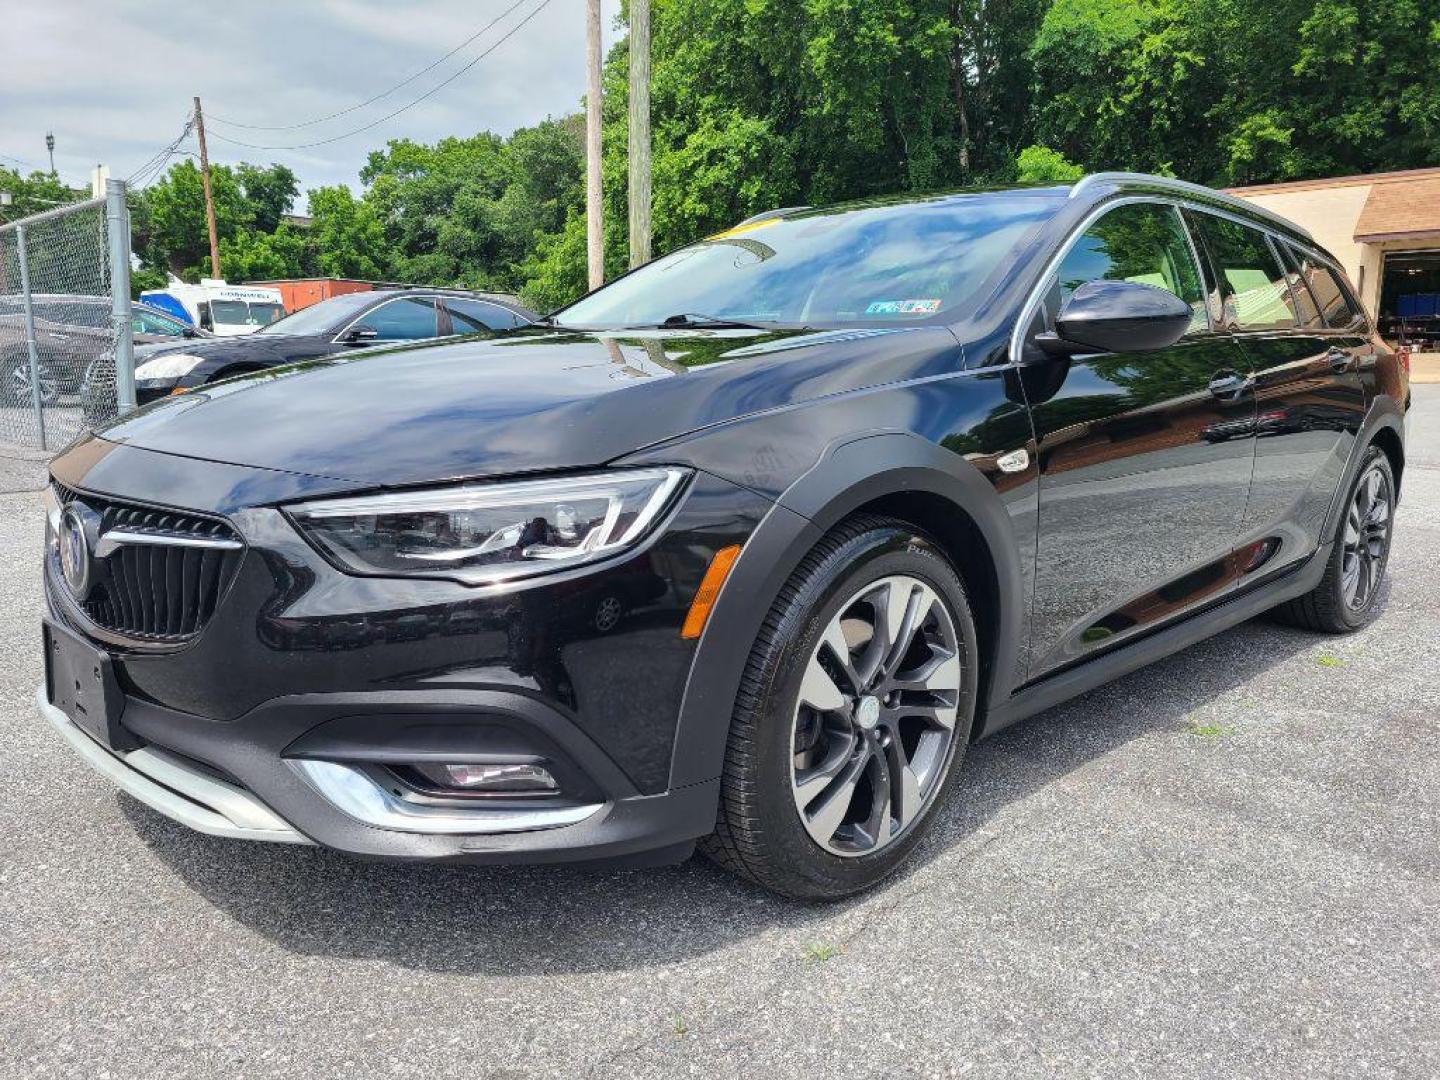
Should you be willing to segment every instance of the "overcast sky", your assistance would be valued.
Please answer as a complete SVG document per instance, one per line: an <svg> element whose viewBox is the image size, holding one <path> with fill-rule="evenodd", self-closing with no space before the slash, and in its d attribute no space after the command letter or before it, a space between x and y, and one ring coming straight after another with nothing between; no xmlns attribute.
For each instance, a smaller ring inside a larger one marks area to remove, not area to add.
<svg viewBox="0 0 1440 1080"><path fill-rule="evenodd" d="M56 134L56 171L70 183L85 183L96 162L108 163L115 177L126 178L180 133L194 94L203 97L212 162L287 163L306 187L343 182L355 187L367 153L395 137L426 141L489 129L503 134L579 107L584 91L584 3L576 0L520 0L520 6L451 60L372 105L322 124L291 130L247 130L221 121L267 126L299 123L356 105L431 64L515 4L516 0L248 0L5 0L0 39L0 160L8 167L46 167L45 132ZM377 120L438 84L538 9L539 13L470 70L419 104L367 131L321 146L299 149L251 149L224 142L219 136L288 148L340 135ZM620 2L604 0L606 48L620 35L613 26Z"/></svg>

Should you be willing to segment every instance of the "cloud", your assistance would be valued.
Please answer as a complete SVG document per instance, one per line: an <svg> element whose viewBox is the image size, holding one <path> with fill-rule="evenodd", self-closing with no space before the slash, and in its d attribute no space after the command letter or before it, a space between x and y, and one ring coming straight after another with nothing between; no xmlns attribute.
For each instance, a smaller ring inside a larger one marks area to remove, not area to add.
<svg viewBox="0 0 1440 1080"><path fill-rule="evenodd" d="M367 108L316 126L280 131L248 130L223 121L265 125L292 124L345 109L408 77L446 53L512 5L516 0L434 0L401 6L392 0L247 0L243 3L126 1L101 5L91 0L21 0L7 8L0 43L0 153L43 164L45 131L55 132L57 172L70 182L84 182L95 163L107 163L115 176L126 177L179 134L194 94L201 94L212 136L209 151L215 162L282 162L298 172L303 187L357 182L367 153L395 137L427 141L489 129L502 133L578 108L584 89L584 8L581 0L551 0L544 10L468 72L427 100L373 129L327 145L305 149L252 149L225 142L221 137L286 148L352 131L418 96L496 40L541 2L526 0L522 7L441 67ZM604 0L607 48L617 37L618 0Z"/></svg>

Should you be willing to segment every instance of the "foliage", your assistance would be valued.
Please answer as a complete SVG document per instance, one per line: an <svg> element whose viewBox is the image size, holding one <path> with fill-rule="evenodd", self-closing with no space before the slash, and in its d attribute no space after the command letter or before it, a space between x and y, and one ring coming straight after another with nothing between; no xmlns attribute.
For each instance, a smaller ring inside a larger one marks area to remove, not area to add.
<svg viewBox="0 0 1440 1080"><path fill-rule="evenodd" d="M1070 182L1080 179L1084 174L1084 168L1066 159L1063 154L1042 146L1029 146L1020 152L1016 160L1017 180L1022 183L1059 182Z"/></svg>
<svg viewBox="0 0 1440 1080"><path fill-rule="evenodd" d="M1440 164L1440 15L1434 0L838 0L653 0L652 102L655 251L664 252L777 206L830 203L880 194L1002 182L1064 182L1100 168L1139 169L1221 186ZM227 278L336 275L515 291L543 310L571 301L586 289L582 118L577 112L502 136L487 131L428 144L401 138L370 154L355 191L343 186L309 191L309 228L285 221L299 190L294 175L283 166L217 165L213 169L218 228ZM208 246L198 170L186 159L133 201L135 249L151 278L165 269L192 278L206 271ZM628 57L624 41L612 49L604 67L604 202L608 274L627 265L626 184ZM0 170L0 186L24 192L26 213L37 199L69 197L61 185L37 173L26 180Z"/></svg>
<svg viewBox="0 0 1440 1080"><path fill-rule="evenodd" d="M312 222L304 232L301 261L304 276L346 277L373 280L384 277L388 248L381 221L373 205L364 200L357 200L348 187L338 185L310 190L307 197Z"/></svg>
<svg viewBox="0 0 1440 1080"><path fill-rule="evenodd" d="M90 198L89 189L72 189L51 174L37 170L25 176L18 171L0 166L0 191L11 195L11 205L0 207L0 225L23 217L52 209L56 206Z"/></svg>

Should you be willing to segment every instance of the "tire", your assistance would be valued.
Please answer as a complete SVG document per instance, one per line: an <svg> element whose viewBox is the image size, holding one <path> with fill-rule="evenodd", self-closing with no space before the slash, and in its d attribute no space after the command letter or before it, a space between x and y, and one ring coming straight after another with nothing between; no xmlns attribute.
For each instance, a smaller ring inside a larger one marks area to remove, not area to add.
<svg viewBox="0 0 1440 1080"><path fill-rule="evenodd" d="M936 544L903 521L865 516L843 522L817 544L783 587L760 630L742 678L725 755L716 830L699 844L705 854L723 867L774 892L800 900L833 900L870 888L894 872L923 836L947 794L965 751L974 718L979 658L974 620L959 576ZM904 618L898 622L881 612L903 602ZM902 692L891 685L903 676L908 688ZM885 648L891 640L908 641L908 646Z"/></svg>
<svg viewBox="0 0 1440 1080"><path fill-rule="evenodd" d="M1332 551L1320 583L1310 592L1278 607L1272 612L1277 621L1316 632L1337 634L1353 632L1368 624L1378 613L1378 598L1390 551L1395 503L1395 486L1392 468L1385 452L1373 444L1366 451L1356 478L1347 491Z"/></svg>
<svg viewBox="0 0 1440 1080"><path fill-rule="evenodd" d="M27 362L12 368L9 381L11 397L18 407L33 406L30 370ZM37 366L40 385L40 400L43 407L54 407L60 401L60 392L58 382L49 367L42 361Z"/></svg>

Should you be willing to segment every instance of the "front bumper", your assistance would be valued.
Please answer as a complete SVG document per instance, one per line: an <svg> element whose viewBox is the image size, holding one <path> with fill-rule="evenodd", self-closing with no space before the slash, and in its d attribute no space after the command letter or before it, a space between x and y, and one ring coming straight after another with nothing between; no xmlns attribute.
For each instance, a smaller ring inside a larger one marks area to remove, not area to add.
<svg viewBox="0 0 1440 1080"><path fill-rule="evenodd" d="M47 700L43 685L36 693L37 710L87 764L126 793L169 818L202 833L216 836L286 843L310 844L310 840L284 822L246 791L208 775L179 758L150 746L123 753L115 752L99 745Z"/></svg>
<svg viewBox="0 0 1440 1080"><path fill-rule="evenodd" d="M51 617L109 653L124 701L119 727L138 749L119 754L101 746L43 701L41 711L87 762L142 802L184 823L216 835L311 842L366 858L479 862L674 861L714 827L721 755L696 756L677 743L679 719L699 654L678 630L713 550L747 538L769 507L760 497L703 474L654 544L621 563L502 588L474 588L450 582L354 577L326 563L275 507L323 481L84 443L52 464L57 478L78 499L123 500L223 517L245 543L213 614L198 634L181 643L131 643L88 622L66 590L54 553L47 555L46 583ZM419 762L495 760L542 760L560 780L559 797L488 798L466 817L416 807L416 792L403 787L404 767ZM716 698L704 711L721 730L728 728L730 705ZM242 491L250 499L264 491L269 505L235 504ZM400 770L400 789L377 782Z"/></svg>
<svg viewBox="0 0 1440 1080"><path fill-rule="evenodd" d="M273 715L263 716L242 735L202 728L199 738L187 738L183 730L196 719L133 700L125 713L133 728L184 745L177 753L152 743L124 753L101 746L48 701L42 686L35 697L38 711L85 763L132 797L174 821L212 836L283 843L320 844L364 858L478 863L609 862L674 862L690 854L695 839L713 826L718 780L650 797L634 793L594 803L570 803L518 813L499 810L434 822L406 818L416 808L390 798L374 785L356 782L364 773L346 765L275 754L273 744L292 736L307 709L292 713L289 724ZM347 778L339 787L325 783L318 765Z"/></svg>

